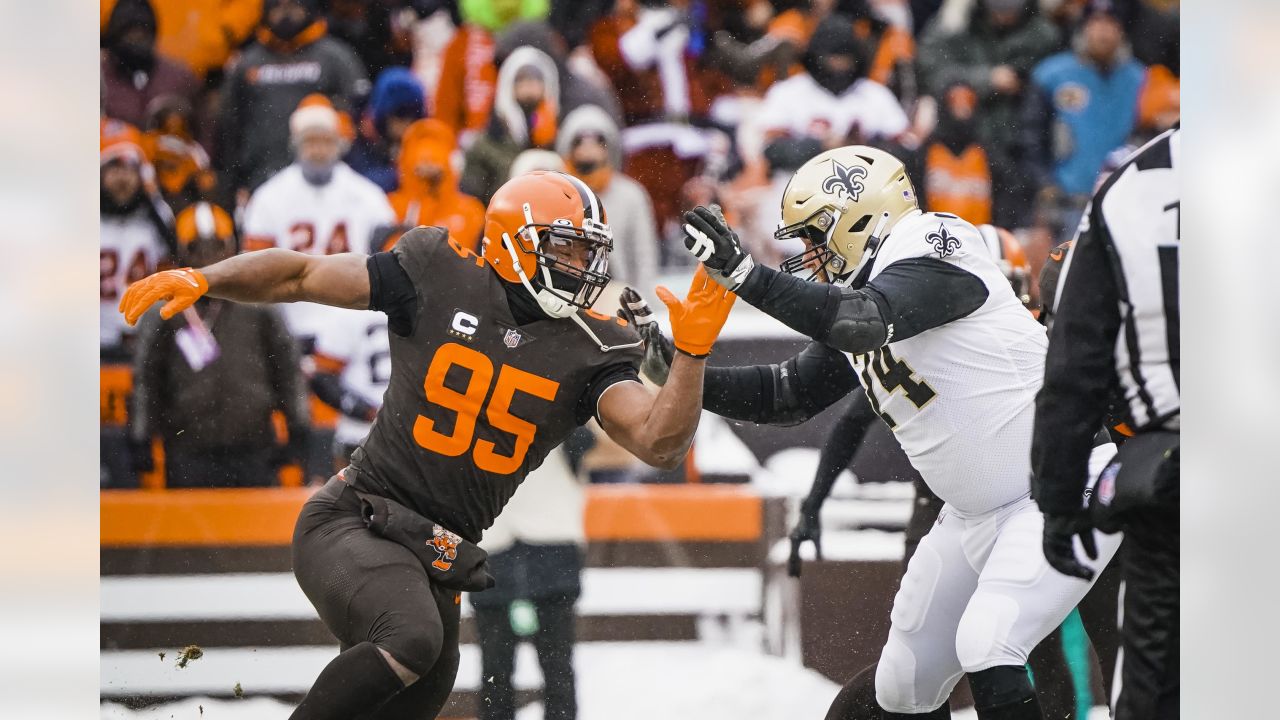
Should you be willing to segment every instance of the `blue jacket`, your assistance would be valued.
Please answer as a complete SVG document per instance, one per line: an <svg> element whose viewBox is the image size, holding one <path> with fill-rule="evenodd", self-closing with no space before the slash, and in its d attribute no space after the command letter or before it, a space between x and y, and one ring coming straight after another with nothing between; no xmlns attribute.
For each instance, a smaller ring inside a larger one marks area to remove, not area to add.
<svg viewBox="0 0 1280 720"><path fill-rule="evenodd" d="M1139 96L1146 78L1146 67L1137 61L1127 60L1106 74L1073 52L1063 52L1048 57L1036 66L1032 73L1023 128L1031 134L1028 153L1042 185L1053 184L1070 194L1090 194L1108 153L1126 142L1135 127Z"/></svg>

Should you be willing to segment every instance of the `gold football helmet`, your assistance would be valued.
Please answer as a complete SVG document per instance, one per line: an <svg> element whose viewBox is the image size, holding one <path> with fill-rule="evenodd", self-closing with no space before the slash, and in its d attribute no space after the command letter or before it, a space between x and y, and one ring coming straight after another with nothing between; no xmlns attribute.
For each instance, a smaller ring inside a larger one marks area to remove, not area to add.
<svg viewBox="0 0 1280 720"><path fill-rule="evenodd" d="M850 279L863 263L868 243L872 238L882 239L897 221L918 207L917 195L902 162L887 152L867 146L855 145L829 150L809 160L795 172L783 193L781 225L774 235L778 239L799 238L805 242L806 250L783 261L781 270L795 275L806 269L812 273L805 279L835 282Z"/></svg>

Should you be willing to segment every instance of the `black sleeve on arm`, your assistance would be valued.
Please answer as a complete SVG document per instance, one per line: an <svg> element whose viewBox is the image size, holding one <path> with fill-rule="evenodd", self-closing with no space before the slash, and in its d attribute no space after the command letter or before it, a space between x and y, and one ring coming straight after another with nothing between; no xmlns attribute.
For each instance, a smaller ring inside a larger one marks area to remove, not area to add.
<svg viewBox="0 0 1280 720"><path fill-rule="evenodd" d="M1079 236L1061 281L1049 342L1044 383L1036 398L1036 412L1032 443L1032 493L1044 513L1063 513L1079 511L1088 474L1088 463L1095 438L1117 383L1114 361L1115 342L1120 329L1119 292L1110 262L1109 238L1095 200L1088 230Z"/></svg>
<svg viewBox="0 0 1280 720"><path fill-rule="evenodd" d="M633 381L639 383L640 379L636 367L629 363L615 363L602 368L591 378L586 389L580 398L575 410L575 419L580 426L593 417L600 421L597 413L599 400L607 389L618 382Z"/></svg>
<svg viewBox="0 0 1280 720"><path fill-rule="evenodd" d="M838 350L858 354L871 351L893 340L904 339L967 315L982 305L988 293L980 278L952 264L933 258L912 258L893 263L863 289L842 288L827 284L809 282L764 266L756 266L736 292L739 297L799 332Z"/></svg>
<svg viewBox="0 0 1280 720"><path fill-rule="evenodd" d="M376 412L377 408L365 400L342 383L341 378L338 374L326 372L318 372L310 378L309 386L312 392L322 401L346 415L362 422L367 422L370 416Z"/></svg>
<svg viewBox="0 0 1280 720"><path fill-rule="evenodd" d="M384 312L388 317L388 327L395 334L402 337L409 337L413 332L416 318L417 294L412 281L395 256L390 252L379 252L369 256L366 264L368 269L370 285L370 300L369 309Z"/></svg>
<svg viewBox="0 0 1280 720"><path fill-rule="evenodd" d="M891 330L889 339L893 341L906 339L966 316L978 309L987 300L989 293L984 282L977 276L951 263L930 256L900 260L888 266L869 282L866 289L877 299L884 321Z"/></svg>
<svg viewBox="0 0 1280 720"><path fill-rule="evenodd" d="M870 427L878 418L864 393L855 393L852 403L847 410L835 423L822 448L812 486L803 504L812 512L817 512L828 497L835 481L850 464Z"/></svg>
<svg viewBox="0 0 1280 720"><path fill-rule="evenodd" d="M840 303L840 289L829 284L810 282L762 265L756 265L748 275L747 279L734 291L737 296L807 337L822 342Z"/></svg>
<svg viewBox="0 0 1280 720"><path fill-rule="evenodd" d="M703 408L723 417L761 424L792 425L806 421L836 402L858 386L857 378L846 357L840 352L814 341L799 354L781 364L726 368L707 367L704 376Z"/></svg>

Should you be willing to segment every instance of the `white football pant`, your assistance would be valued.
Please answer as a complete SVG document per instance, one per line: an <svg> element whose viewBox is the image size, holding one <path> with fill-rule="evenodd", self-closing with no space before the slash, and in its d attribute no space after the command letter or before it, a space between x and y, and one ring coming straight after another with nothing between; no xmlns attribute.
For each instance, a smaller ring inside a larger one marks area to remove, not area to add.
<svg viewBox="0 0 1280 720"><path fill-rule="evenodd" d="M877 699L884 710L900 713L926 713L944 704L961 675L999 666L1026 664L1030 651L1065 619L1091 587L1093 582L1067 576L1050 567L1042 551L1043 517L1033 499L1027 497L986 513L964 517L947 504L911 559L893 603L890 634L879 661L875 681ZM1117 551L1123 535L1094 533L1100 557L1091 562L1075 538L1077 557L1095 572L1095 579ZM1095 448L1090 460L1090 487L1117 449L1109 444Z"/></svg>

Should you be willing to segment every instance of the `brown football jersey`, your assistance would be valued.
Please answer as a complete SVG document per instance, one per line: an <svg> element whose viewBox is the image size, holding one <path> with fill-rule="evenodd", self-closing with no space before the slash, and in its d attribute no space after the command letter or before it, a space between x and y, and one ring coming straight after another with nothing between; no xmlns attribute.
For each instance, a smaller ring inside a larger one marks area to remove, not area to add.
<svg viewBox="0 0 1280 720"><path fill-rule="evenodd" d="M440 228L420 227L405 234L391 251L413 285L417 307L407 336L390 333L391 376L381 408L365 441L352 455L353 480L359 488L395 499L476 543L523 480L575 428L591 417L601 390L616 381L633 378L642 355L639 335L622 320L592 311L579 311L608 352L571 319L541 319L520 326L513 317L502 280L479 256L457 243Z"/></svg>

